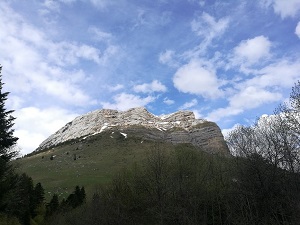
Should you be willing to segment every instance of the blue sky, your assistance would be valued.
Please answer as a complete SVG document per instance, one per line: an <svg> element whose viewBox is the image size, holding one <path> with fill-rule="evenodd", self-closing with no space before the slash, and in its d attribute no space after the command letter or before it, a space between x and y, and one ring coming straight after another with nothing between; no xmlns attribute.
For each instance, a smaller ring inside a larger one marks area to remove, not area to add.
<svg viewBox="0 0 300 225"><path fill-rule="evenodd" d="M157 115L170 113L179 110L192 110L197 117L215 121L225 134L237 124L249 125L262 114L272 114L276 106L287 99L294 83L300 79L300 0L185 0L12 0L0 0L0 63L3 67L2 73L5 84L4 89L10 92L7 107L15 110L15 135L20 138L18 143L23 154L33 151L44 139L77 116L96 109L107 108L126 110L133 107L144 106L151 112Z"/></svg>

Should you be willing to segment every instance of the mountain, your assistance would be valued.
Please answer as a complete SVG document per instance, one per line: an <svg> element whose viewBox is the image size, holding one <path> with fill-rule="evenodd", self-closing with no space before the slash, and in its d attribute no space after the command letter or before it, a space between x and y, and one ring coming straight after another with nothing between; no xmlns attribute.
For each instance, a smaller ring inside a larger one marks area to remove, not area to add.
<svg viewBox="0 0 300 225"><path fill-rule="evenodd" d="M187 111L179 111L168 115L156 116L152 114L142 107L129 109L128 111L121 111L106 109L97 110L78 117L64 126L41 143L35 152L43 151L70 141L81 141L91 136L105 132L109 132L112 134L118 132L124 136L124 138L131 136L142 138L142 140L151 140L163 142L168 142L173 144L188 143L205 151L211 153L229 154L228 149L220 129L215 123L201 119L196 119L193 112Z"/></svg>
<svg viewBox="0 0 300 225"><path fill-rule="evenodd" d="M41 182L45 188L46 192L46 198L49 200L54 193L58 194L60 198L68 196L74 189L75 185L84 186L88 194L94 193L99 186L109 184L115 175L131 166L145 163L152 151L161 150L168 155L173 154L177 151L181 150L192 151L200 151L204 158L209 157L216 153L227 156L229 151L219 127L215 123L200 119L196 119L193 113L188 111L180 111L168 115L156 116L150 113L144 108L135 108L125 111L109 110L105 109L94 111L78 117L64 126L40 144L40 146L32 153L14 162L20 174L24 172L33 178L34 182Z"/></svg>

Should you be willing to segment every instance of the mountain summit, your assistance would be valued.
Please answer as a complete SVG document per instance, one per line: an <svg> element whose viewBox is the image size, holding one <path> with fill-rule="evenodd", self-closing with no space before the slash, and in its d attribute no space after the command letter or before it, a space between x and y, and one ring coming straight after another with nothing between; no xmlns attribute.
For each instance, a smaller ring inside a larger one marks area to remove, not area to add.
<svg viewBox="0 0 300 225"><path fill-rule="evenodd" d="M139 107L130 109L127 111L120 111L108 109L104 109L93 111L84 115L77 117L53 134L40 144L36 151L40 151L51 148L68 141L75 140L83 140L91 136L106 132L111 132L111 134L118 132L125 138L132 136L139 137L146 140L150 140L170 142L174 144L185 143L189 143L207 152L214 153L228 154L228 149L220 129L215 123L201 119L196 119L193 112L187 111L179 111L168 115L156 116L147 111L144 107Z"/></svg>

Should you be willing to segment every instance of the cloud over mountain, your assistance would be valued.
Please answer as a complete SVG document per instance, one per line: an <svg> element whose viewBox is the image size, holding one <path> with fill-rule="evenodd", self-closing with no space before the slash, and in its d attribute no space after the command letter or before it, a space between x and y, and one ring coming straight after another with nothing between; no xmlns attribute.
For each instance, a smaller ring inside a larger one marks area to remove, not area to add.
<svg viewBox="0 0 300 225"><path fill-rule="evenodd" d="M44 127L52 127L57 119L51 112L58 111L65 124L72 115L82 114L103 107L123 110L133 107L144 106L157 115L166 114L185 108L192 110L199 116L218 120L222 129L229 129L237 123L242 124L262 114L271 114L273 109L288 96L292 86L300 77L300 64L299 60L300 44L300 30L299 26L300 0L224 1L163 1L153 2L123 0L119 1L98 0L16 1L2 0L0 4L0 62L3 67L2 73L5 91L11 92L6 106L17 111L16 132L20 137L20 143L23 153L33 150L26 144L26 139L31 136L36 140L47 135L44 131L39 133L30 126L33 119L27 116L28 108L35 115L36 123Z"/></svg>

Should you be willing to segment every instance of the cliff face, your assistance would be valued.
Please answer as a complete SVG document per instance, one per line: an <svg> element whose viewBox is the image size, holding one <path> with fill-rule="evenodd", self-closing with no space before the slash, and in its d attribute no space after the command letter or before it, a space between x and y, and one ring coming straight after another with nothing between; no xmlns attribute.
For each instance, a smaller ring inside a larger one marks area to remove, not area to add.
<svg viewBox="0 0 300 225"><path fill-rule="evenodd" d="M215 123L195 118L193 112L185 111L176 112L168 115L156 116L150 113L144 108L134 108L127 111L121 111L105 109L94 111L76 118L67 124L55 133L42 142L36 151L38 151L55 146L64 142L75 139L86 138L86 137L104 132L121 132L126 137L134 136L141 137L148 140L167 141L175 144L182 143L190 143L197 147L199 147L205 151L213 153L217 153L228 154L228 150L222 134L219 127Z"/></svg>

